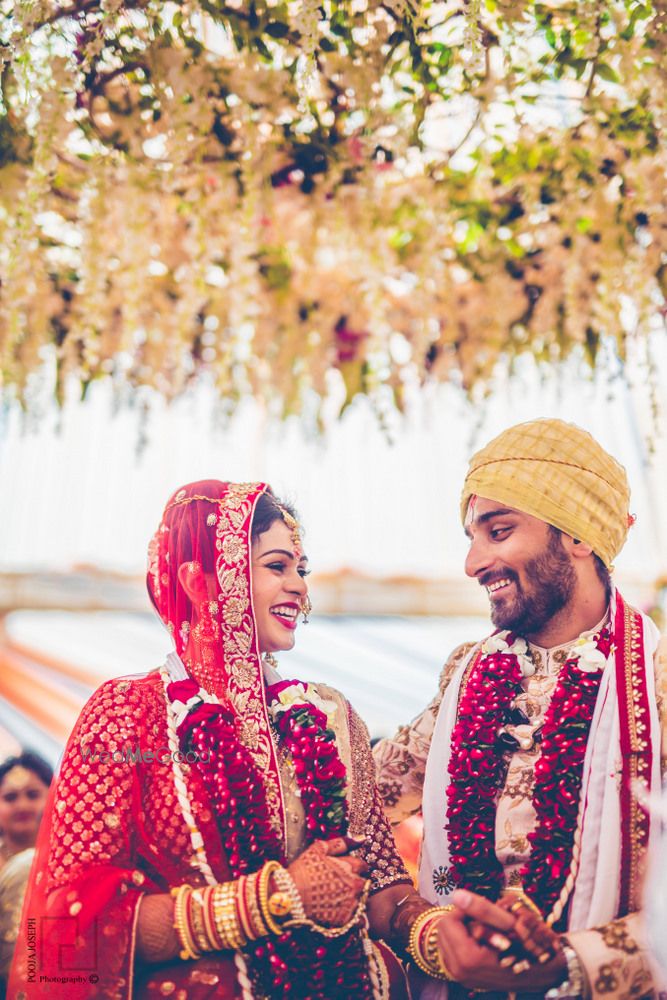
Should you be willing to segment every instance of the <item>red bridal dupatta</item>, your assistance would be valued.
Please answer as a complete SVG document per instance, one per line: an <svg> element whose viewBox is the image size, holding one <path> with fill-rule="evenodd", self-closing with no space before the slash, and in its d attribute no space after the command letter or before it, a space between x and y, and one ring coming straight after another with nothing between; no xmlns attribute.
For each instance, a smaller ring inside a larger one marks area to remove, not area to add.
<svg viewBox="0 0 667 1000"><path fill-rule="evenodd" d="M45 997L72 1000L95 997L123 1000L172 996L181 1000L230 1000L243 995L239 982L238 955L213 952L199 960L143 968L134 958L138 907L143 893L168 892L173 886L229 880L241 872L249 835L243 809L260 790L264 836L247 870L257 870L268 857L281 857L285 840L285 804L275 743L270 732L266 693L252 604L250 547L253 513L266 484L229 484L204 480L180 490L170 500L149 549L148 589L155 607L170 632L179 656L185 652L191 627L203 629L204 662L190 665L189 685L210 691L218 700L205 706L200 734L224 712L236 737L224 767L230 777L243 759L244 773L235 775L237 829L229 830L231 809L217 809L207 765L183 759L175 768L169 702L175 679L159 673L110 680L95 693L85 707L70 738L45 813L23 911L22 926L8 991L11 1000ZM368 942L357 927L341 938L322 941L306 930L275 940L275 959L258 944L245 951L242 963L253 985L251 996L329 997L346 994L359 998L375 995L368 973ZM398 882L409 880L388 838L380 848L386 826L375 805L378 800L356 773L350 776L351 796L366 797L365 817L375 823L369 867L380 857ZM202 570L214 581L214 592L205 609L194 608L178 578L183 563ZM272 961L295 965L288 986L272 987Z"/></svg>

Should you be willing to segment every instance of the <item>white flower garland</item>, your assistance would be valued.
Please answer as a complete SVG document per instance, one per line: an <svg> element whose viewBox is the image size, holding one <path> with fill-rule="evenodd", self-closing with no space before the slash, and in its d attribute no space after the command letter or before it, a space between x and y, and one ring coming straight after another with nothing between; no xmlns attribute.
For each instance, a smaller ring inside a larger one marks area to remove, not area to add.
<svg viewBox="0 0 667 1000"><path fill-rule="evenodd" d="M526 678L535 674L535 666L531 657L526 640L517 636L512 643L508 643L509 629L494 634L487 638L482 645L482 652L486 655L498 652L516 656L518 661L522 677ZM585 673L599 671L608 658L597 648L593 637L581 636L572 645L568 654L568 660L572 661L576 658L576 662L572 665ZM614 647L612 646L609 656L613 655Z"/></svg>

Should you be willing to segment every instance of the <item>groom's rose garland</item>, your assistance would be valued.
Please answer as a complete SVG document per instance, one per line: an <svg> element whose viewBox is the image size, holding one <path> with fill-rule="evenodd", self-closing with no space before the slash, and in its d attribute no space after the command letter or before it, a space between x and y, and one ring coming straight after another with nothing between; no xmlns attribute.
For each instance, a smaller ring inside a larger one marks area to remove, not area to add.
<svg viewBox="0 0 667 1000"><path fill-rule="evenodd" d="M233 712L190 678L169 683L166 688L181 748L197 752L197 767L211 800L234 879L256 869L266 860L286 861L281 841L271 827L262 779L248 751L238 739ZM322 699L308 685L295 681L281 681L267 688L267 703L271 719L281 738L281 746L291 754L310 839L327 839L347 833L346 771L338 753L333 729L329 726L335 705ZM320 938L314 947L312 933L298 928L275 939L265 939L247 949L251 952L253 973L260 988L276 996L325 1000L337 991L364 998L374 996L362 943L353 932L339 938Z"/></svg>
<svg viewBox="0 0 667 1000"><path fill-rule="evenodd" d="M472 670L461 701L457 723L453 731L449 772L447 828L455 883L495 900L503 889L503 869L495 854L495 822L497 801L506 772L507 758L496 741L515 699L523 690L521 680L535 671L524 640L508 631L491 636L482 647L482 654ZM528 837L532 854L521 872L524 889L546 917L557 902L571 866L587 740L603 669L612 647L610 631L605 627L591 639L577 641L560 671L558 681L543 722L541 755L535 769L534 806L537 824Z"/></svg>

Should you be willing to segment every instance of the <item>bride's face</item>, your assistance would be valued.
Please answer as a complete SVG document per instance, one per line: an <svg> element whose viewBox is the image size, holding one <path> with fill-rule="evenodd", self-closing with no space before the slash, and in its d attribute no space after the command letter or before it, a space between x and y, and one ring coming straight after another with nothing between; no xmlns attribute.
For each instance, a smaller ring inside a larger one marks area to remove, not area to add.
<svg viewBox="0 0 667 1000"><path fill-rule="evenodd" d="M252 595L260 652L273 652L291 649L294 645L299 613L308 590L305 579L307 572L307 559L301 550L295 546L291 531L282 520L276 520L267 531L258 536L252 545Z"/></svg>

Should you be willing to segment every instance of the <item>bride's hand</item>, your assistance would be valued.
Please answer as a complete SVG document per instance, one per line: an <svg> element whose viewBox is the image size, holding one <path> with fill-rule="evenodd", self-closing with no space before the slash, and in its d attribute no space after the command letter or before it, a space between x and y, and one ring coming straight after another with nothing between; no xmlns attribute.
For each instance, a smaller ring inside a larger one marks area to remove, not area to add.
<svg viewBox="0 0 667 1000"><path fill-rule="evenodd" d="M366 866L362 860L349 854L349 844L343 837L328 841L316 841L288 866L288 870L300 894L306 914L313 921L328 927L339 927L344 925L353 915L364 890Z"/></svg>

